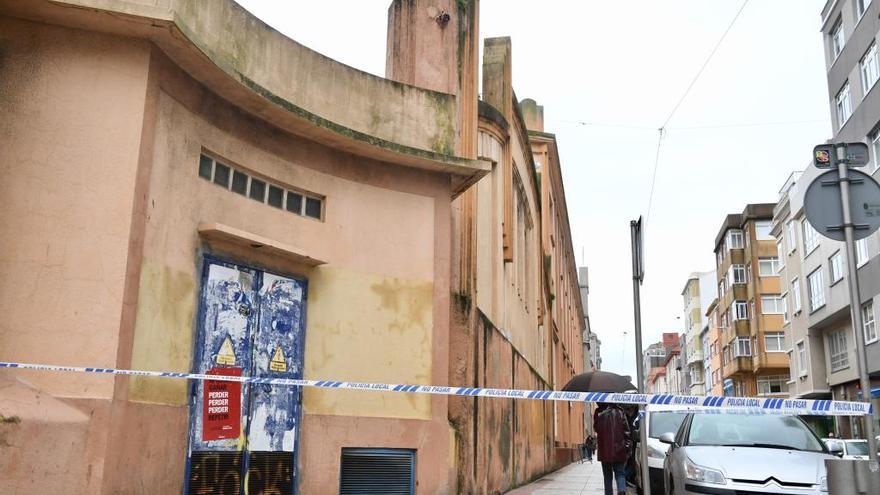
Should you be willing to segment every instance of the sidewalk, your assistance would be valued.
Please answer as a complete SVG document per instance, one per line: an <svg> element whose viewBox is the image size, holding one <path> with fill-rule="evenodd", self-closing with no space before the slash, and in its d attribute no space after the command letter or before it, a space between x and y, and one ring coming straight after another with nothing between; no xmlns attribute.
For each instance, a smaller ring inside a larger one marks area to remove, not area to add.
<svg viewBox="0 0 880 495"><path fill-rule="evenodd" d="M576 462L564 467L541 478L532 483L508 492L507 495L601 495L605 492L601 465L598 461L592 463L588 462Z"/></svg>

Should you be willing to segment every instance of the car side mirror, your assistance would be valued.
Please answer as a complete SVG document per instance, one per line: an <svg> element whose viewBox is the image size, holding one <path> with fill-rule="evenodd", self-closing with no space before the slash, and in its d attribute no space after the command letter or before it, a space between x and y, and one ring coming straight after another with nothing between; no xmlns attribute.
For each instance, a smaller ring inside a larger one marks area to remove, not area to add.
<svg viewBox="0 0 880 495"><path fill-rule="evenodd" d="M829 452L833 455L837 456L838 457L842 457L844 453L841 444L837 442L832 442L828 447Z"/></svg>
<svg viewBox="0 0 880 495"><path fill-rule="evenodd" d="M659 436L659 440L660 442L665 444L674 445L675 443L675 434L671 432L665 432Z"/></svg>

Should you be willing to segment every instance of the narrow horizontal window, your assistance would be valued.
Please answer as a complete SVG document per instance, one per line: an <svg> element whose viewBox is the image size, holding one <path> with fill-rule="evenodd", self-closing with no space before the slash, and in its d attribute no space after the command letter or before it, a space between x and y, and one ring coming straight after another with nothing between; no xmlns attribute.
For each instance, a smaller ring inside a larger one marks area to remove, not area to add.
<svg viewBox="0 0 880 495"><path fill-rule="evenodd" d="M230 168L220 163L215 163L214 178L214 183L218 184L225 188L229 188L230 172Z"/></svg>
<svg viewBox="0 0 880 495"><path fill-rule="evenodd" d="M267 202L269 205L280 209L283 207L284 191L280 188L273 185L269 185Z"/></svg>
<svg viewBox="0 0 880 495"><path fill-rule="evenodd" d="M302 195L297 193L288 191L287 194L287 198L286 209L291 212L298 214L302 214L302 209L303 199Z"/></svg>
<svg viewBox="0 0 880 495"><path fill-rule="evenodd" d="M266 183L260 180L253 178L251 178L249 197L257 201L263 202L265 201Z"/></svg>
<svg viewBox="0 0 880 495"><path fill-rule="evenodd" d="M247 191L248 177L247 175L234 169L233 173L231 190L237 193L242 195L246 195Z"/></svg>
<svg viewBox="0 0 880 495"><path fill-rule="evenodd" d="M281 210L286 210L297 215L322 220L325 199L319 195L297 190L291 190L269 181L255 177L246 172L220 162L209 155L202 153L199 158L198 174L201 178L221 186L226 189Z"/></svg>
<svg viewBox="0 0 880 495"><path fill-rule="evenodd" d="M213 159L205 155L201 155L199 165L199 176L207 180L212 180L213 165L214 163Z"/></svg>
<svg viewBox="0 0 880 495"><path fill-rule="evenodd" d="M306 208L305 215L313 218L320 219L321 217L321 200L311 197L306 197Z"/></svg>

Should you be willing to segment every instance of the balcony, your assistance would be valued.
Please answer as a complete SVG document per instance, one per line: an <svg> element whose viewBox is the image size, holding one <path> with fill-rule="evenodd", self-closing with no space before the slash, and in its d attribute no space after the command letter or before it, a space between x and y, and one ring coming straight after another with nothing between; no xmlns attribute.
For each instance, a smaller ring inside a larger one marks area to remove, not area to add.
<svg viewBox="0 0 880 495"><path fill-rule="evenodd" d="M687 365L697 364L701 364L703 362L704 356L702 349L696 349L689 352L687 356Z"/></svg>
<svg viewBox="0 0 880 495"><path fill-rule="evenodd" d="M751 337L751 331L749 320L735 320L732 326L723 329L721 335L722 345L731 343L735 337Z"/></svg>
<svg viewBox="0 0 880 495"><path fill-rule="evenodd" d="M773 371L774 370L787 373L790 371L790 366L788 354L784 352L762 352L752 357L752 362L755 372Z"/></svg>
<svg viewBox="0 0 880 495"><path fill-rule="evenodd" d="M722 371L724 378L728 378L736 374L749 373L753 372L752 357L739 357L733 359L725 365L723 366Z"/></svg>

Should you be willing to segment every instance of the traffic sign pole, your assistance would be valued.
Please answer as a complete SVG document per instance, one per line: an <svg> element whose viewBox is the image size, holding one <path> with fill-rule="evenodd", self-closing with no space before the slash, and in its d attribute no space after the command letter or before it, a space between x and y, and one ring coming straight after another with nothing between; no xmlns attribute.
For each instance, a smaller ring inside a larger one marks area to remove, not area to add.
<svg viewBox="0 0 880 495"><path fill-rule="evenodd" d="M838 170L844 234L845 238L845 247L850 297L850 307L854 338L857 345L856 359L859 371L862 394L862 400L871 403L871 386L867 366L867 356L861 307L861 298L858 280L858 270L855 250L854 229L850 207L850 198L848 166L845 154L846 147L837 148L838 160L837 166ZM878 452L874 429L874 418L879 412L875 410L873 416L866 417L865 426L865 431L867 438L871 471L876 472L878 468Z"/></svg>
<svg viewBox="0 0 880 495"><path fill-rule="evenodd" d="M644 264L642 220L640 217L639 221L630 221L631 233L633 297L634 307L634 320L638 393L646 393L644 362L642 343L640 288L644 275ZM651 495L650 473L648 464L647 425L647 418L645 406L639 405L639 430L641 481L643 495Z"/></svg>

